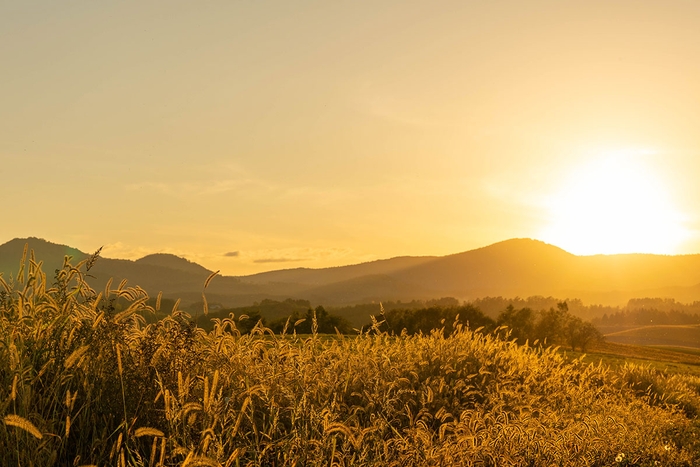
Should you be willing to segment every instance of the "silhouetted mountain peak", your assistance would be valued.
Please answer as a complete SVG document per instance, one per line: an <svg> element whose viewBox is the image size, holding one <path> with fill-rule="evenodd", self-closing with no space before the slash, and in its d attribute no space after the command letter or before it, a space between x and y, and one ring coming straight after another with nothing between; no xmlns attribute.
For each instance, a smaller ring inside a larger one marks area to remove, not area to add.
<svg viewBox="0 0 700 467"><path fill-rule="evenodd" d="M481 248L441 257L401 257L339 267L318 269L301 268L273 271L247 276L218 278L208 289L209 297L229 306L236 304L245 305L265 298L282 299L289 297L311 299L324 305L356 303L362 300L409 300L452 296L461 300L488 296L523 297L534 295L578 298L596 303L620 304L634 297L670 297L689 302L700 300L700 255L671 256L651 255L609 255L577 256L553 245L526 237L503 241ZM201 299L201 291L209 270L182 257L161 253L146 256L136 261L101 258L90 271L89 283L100 290L111 277L118 282L127 278L130 285L139 285L153 295L162 291L165 297L182 298L184 302L195 302ZM16 275L25 244L31 249L49 277L62 266L65 255L73 256L73 265L89 256L79 250L32 237L15 239L0 246L0 270L5 276Z"/></svg>
<svg viewBox="0 0 700 467"><path fill-rule="evenodd" d="M211 271L198 264L172 254L162 253L157 253L155 254L151 254L135 261L135 263L156 266L165 267L189 273L198 274L209 274Z"/></svg>
<svg viewBox="0 0 700 467"><path fill-rule="evenodd" d="M53 243L36 237L29 237L27 238L16 238L4 244L0 245L0 272L10 273L18 270L20 261L25 245L28 245L28 251L34 251L37 261L43 261L44 266L43 271L50 274L56 269L62 267L65 256L71 256L73 264L84 259L89 255L79 250L65 245Z"/></svg>
<svg viewBox="0 0 700 467"><path fill-rule="evenodd" d="M40 250L57 254L65 254L77 257L83 257L88 255L75 248L70 247L66 245L54 243L37 237L29 237L25 238L15 238L0 246L0 251L17 251L22 252L26 243L30 250L32 249L36 251Z"/></svg>
<svg viewBox="0 0 700 467"><path fill-rule="evenodd" d="M550 256L555 255L572 257L574 255L554 245L538 240L527 238L516 238L499 242L474 250L465 253L480 251L485 253L492 254L523 255L545 255Z"/></svg>

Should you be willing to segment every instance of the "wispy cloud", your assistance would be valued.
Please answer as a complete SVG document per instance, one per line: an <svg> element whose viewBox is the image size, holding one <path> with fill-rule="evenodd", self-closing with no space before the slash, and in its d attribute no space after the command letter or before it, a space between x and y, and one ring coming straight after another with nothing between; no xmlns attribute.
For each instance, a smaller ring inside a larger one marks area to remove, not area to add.
<svg viewBox="0 0 700 467"><path fill-rule="evenodd" d="M260 258L262 259L257 259L253 260L253 263L263 264L264 263L278 263L297 262L306 261L306 259L300 258Z"/></svg>
<svg viewBox="0 0 700 467"><path fill-rule="evenodd" d="M345 258L351 254L351 250L342 248L284 248L286 249L266 250L262 250L246 252L245 257L250 259L254 264L310 262L325 261Z"/></svg>
<svg viewBox="0 0 700 467"><path fill-rule="evenodd" d="M212 270L220 269L224 275L237 274L274 268L276 264L296 264L308 267L325 267L372 260L376 257L357 257L355 252L350 248L298 247L257 249L243 247L239 250L234 250L223 253L212 251L200 251L197 246L190 244L186 246L165 245L154 247L130 244L122 241L118 241L104 245L102 252L103 257L108 258L136 260L155 253L168 253L187 259ZM264 265L271 265L267 269Z"/></svg>
<svg viewBox="0 0 700 467"><path fill-rule="evenodd" d="M108 258L125 259L129 259L133 260L138 259L153 253L155 251L141 247L129 245L122 242L116 242L104 245L101 254L101 256Z"/></svg>
<svg viewBox="0 0 700 467"><path fill-rule="evenodd" d="M458 128L460 123L450 116L445 116L434 109L416 104L416 99L410 99L396 95L392 97L389 90L366 86L357 95L353 105L360 110L381 119L409 127L432 128L436 127L451 128Z"/></svg>
<svg viewBox="0 0 700 467"><path fill-rule="evenodd" d="M245 168L229 163L224 164L218 163L199 165L193 172L192 168L187 172L171 174L167 181L157 181L145 180L128 183L123 187L128 191L150 191L176 197L206 196L251 189L272 191L278 188L275 184L255 175Z"/></svg>
<svg viewBox="0 0 700 467"><path fill-rule="evenodd" d="M172 254L187 259L191 261L198 262L199 258L197 255L193 255L186 251L171 247L157 248L149 248L142 246L135 246L120 241L104 245L101 254L104 258L123 259L136 260L152 254L161 253Z"/></svg>
<svg viewBox="0 0 700 467"><path fill-rule="evenodd" d="M160 193L169 196L180 197L203 196L215 195L247 189L254 188L266 190L275 190L274 186L262 180L249 178L251 179L234 179L212 180L157 182L147 182L149 181L130 183L124 186L127 191L150 191Z"/></svg>

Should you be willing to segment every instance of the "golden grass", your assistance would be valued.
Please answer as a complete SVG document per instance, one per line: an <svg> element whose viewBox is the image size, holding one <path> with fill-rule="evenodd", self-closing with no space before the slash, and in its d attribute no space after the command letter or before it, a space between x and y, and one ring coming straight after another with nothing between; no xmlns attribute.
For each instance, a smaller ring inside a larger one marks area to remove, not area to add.
<svg viewBox="0 0 700 467"><path fill-rule="evenodd" d="M668 374L649 367L628 364L616 369L563 358L556 350L524 346L460 326L447 338L439 331L429 335L391 336L377 331L352 337L297 336L291 323L288 335L276 335L261 325L245 336L237 332L235 316L215 321L210 333L198 328L175 306L170 316L147 325L141 314L152 312L142 289L124 283L96 294L83 280L84 264L74 267L68 264L56 274L52 287L43 288L40 268L30 265L25 276L0 290L0 417L0 465L239 466L515 466L700 465L700 378ZM114 310L115 297L131 299L128 315Z"/></svg>
<svg viewBox="0 0 700 467"><path fill-rule="evenodd" d="M136 437L148 436L161 437L165 437L164 433L160 430L154 428L148 427L142 427L135 430L134 435Z"/></svg>
<svg viewBox="0 0 700 467"><path fill-rule="evenodd" d="M17 415L10 414L5 416L3 420L6 426L13 426L21 429L38 439L42 439L43 435L31 422L26 419L22 417Z"/></svg>

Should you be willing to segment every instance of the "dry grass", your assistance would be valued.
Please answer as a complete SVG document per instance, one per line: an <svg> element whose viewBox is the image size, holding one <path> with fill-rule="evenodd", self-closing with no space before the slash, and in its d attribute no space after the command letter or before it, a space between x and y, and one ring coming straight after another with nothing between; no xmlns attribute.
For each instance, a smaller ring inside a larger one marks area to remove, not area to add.
<svg viewBox="0 0 700 467"><path fill-rule="evenodd" d="M690 466L700 464L699 423L700 379L668 374L638 365L617 369L564 360L554 349L528 348L458 326L456 333L395 337L380 333L330 339L297 336L292 332L280 337L259 326L249 335L239 335L234 317L216 321L211 333L196 327L176 306L171 316L147 326L140 314L149 311L144 290L123 283L98 294L84 283L82 269L66 263L49 285L37 262L31 257L14 283L0 282L0 418L0 465L259 466L593 466L642 465ZM118 296L130 300L131 306L117 314L112 305Z"/></svg>
<svg viewBox="0 0 700 467"><path fill-rule="evenodd" d="M700 349L700 325L647 325L606 334L605 336L608 341L622 344L643 345L647 346L651 345L666 346L680 346Z"/></svg>

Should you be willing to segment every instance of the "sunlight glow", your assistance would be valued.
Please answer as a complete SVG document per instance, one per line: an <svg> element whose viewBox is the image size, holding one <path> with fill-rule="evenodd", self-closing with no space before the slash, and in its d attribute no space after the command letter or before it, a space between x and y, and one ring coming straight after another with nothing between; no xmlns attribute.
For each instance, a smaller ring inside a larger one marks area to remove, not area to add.
<svg viewBox="0 0 700 467"><path fill-rule="evenodd" d="M631 253L675 254L680 243L687 238L688 232L683 226L681 215L675 208L667 188L647 160L651 152L626 150L609 152L592 159L577 168L567 177L559 190L548 203L551 223L541 236L544 240L578 255Z"/></svg>

